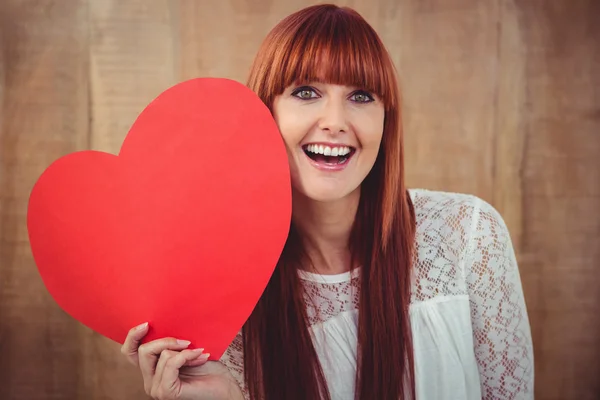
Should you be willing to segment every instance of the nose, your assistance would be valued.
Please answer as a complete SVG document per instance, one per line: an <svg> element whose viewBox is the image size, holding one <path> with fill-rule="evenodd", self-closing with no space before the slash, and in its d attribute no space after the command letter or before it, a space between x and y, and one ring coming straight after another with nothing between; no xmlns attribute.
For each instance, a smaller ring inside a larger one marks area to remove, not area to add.
<svg viewBox="0 0 600 400"><path fill-rule="evenodd" d="M329 134L335 135L348 132L348 122L343 100L331 97L324 104L319 121L319 128Z"/></svg>

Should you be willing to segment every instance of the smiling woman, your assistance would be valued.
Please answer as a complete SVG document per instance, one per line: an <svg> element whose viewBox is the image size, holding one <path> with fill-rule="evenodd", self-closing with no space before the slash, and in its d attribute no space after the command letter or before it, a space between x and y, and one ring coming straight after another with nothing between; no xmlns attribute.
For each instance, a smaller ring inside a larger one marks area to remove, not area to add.
<svg viewBox="0 0 600 400"><path fill-rule="evenodd" d="M244 328L244 368L250 398L316 399L357 397L361 399L414 397L413 353L409 319L410 267L414 246L415 223L413 205L404 185L398 89L394 68L386 49L376 33L362 17L351 9L324 5L306 8L288 17L272 30L260 48L250 73L248 84L271 110L286 144L293 187L293 222L289 238L277 268L264 294ZM357 324L340 332L357 338L341 348L322 346L310 336L315 333L309 327L310 304L330 297L325 292L313 288L313 296L304 296L311 288L300 281L297 271L307 271L327 278L351 271L360 272L361 282L360 296L347 298L348 302L357 304L357 310L315 318L317 325L358 313ZM320 148L342 146L350 149L349 157L341 167L307 157L305 146ZM344 354L356 354L356 359L342 362L338 371L326 359ZM278 329L267 328L266 320Z"/></svg>
<svg viewBox="0 0 600 400"><path fill-rule="evenodd" d="M354 10L321 4L303 9L280 22L267 36L252 67L248 84L271 111L285 143L292 178L293 214L288 239L277 266L254 311L221 360L207 362L206 356L185 349L188 344L168 338L147 343L137 348L148 327L132 330L122 350L141 368L148 392L157 399L249 399L322 400L424 399L529 399L533 397L533 355L529 323L510 235L500 215L490 205L473 196L406 189L398 84L390 57L374 30Z"/></svg>

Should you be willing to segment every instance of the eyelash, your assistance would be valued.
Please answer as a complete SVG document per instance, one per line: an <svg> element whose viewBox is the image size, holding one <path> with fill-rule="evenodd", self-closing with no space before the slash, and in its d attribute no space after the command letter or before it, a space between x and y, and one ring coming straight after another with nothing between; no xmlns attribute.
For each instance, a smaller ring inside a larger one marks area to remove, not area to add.
<svg viewBox="0 0 600 400"><path fill-rule="evenodd" d="M304 91L309 91L315 93L317 91L313 88L308 86L304 86L296 89L292 92L292 96L296 97L300 100L301 100L305 101L314 99L315 97L306 98L302 98L296 95ZM356 101L354 102L361 103L369 103L374 101L374 97L368 92L363 90L358 90L354 92L353 91L352 96L354 96L358 94L363 95L369 100L366 101Z"/></svg>

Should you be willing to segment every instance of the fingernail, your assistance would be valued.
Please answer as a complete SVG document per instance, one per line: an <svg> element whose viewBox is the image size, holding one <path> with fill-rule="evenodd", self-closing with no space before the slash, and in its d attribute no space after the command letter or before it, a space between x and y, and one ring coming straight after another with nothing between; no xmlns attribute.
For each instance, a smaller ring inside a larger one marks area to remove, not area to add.
<svg viewBox="0 0 600 400"><path fill-rule="evenodd" d="M198 359L202 361L206 361L210 357L210 353L205 353L201 355Z"/></svg>
<svg viewBox="0 0 600 400"><path fill-rule="evenodd" d="M188 346L192 343L190 341L186 340L177 340L177 344L180 345L184 346Z"/></svg>
<svg viewBox="0 0 600 400"><path fill-rule="evenodd" d="M135 328L137 329L135 330L141 330L145 329L148 325L148 322L144 322L146 323L141 324Z"/></svg>

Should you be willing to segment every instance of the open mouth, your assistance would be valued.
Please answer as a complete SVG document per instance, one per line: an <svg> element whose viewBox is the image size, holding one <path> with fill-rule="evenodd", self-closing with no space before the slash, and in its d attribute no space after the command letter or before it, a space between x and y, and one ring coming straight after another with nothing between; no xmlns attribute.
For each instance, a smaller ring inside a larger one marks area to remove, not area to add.
<svg viewBox="0 0 600 400"><path fill-rule="evenodd" d="M346 164L356 151L356 149L350 146L336 146L334 147L325 145L313 144L303 145L303 149L306 155L312 160L320 164L339 165Z"/></svg>

